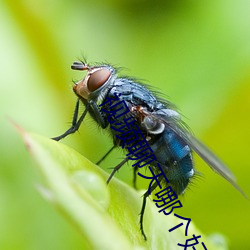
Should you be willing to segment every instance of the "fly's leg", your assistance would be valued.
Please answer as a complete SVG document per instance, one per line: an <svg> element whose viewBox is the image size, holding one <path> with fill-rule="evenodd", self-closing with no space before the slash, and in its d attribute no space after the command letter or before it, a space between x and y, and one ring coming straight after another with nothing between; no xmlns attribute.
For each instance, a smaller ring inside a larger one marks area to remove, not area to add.
<svg viewBox="0 0 250 250"><path fill-rule="evenodd" d="M107 181L107 184L109 184L109 183L116 172L129 160L128 157L126 158L114 168Z"/></svg>
<svg viewBox="0 0 250 250"><path fill-rule="evenodd" d="M134 167L133 172L133 186L136 190L137 189L136 185L136 181L137 177L138 167L136 167L138 166Z"/></svg>
<svg viewBox="0 0 250 250"><path fill-rule="evenodd" d="M146 206L146 199L148 198L149 194L149 190L143 194L143 199L142 206L140 214L140 229L144 239L146 242L147 238L146 235L144 231L143 222L144 214ZM154 183L150 188L150 194L155 190L158 185L157 181L156 183L155 181ZM161 182L162 178L157 179Z"/></svg>
<svg viewBox="0 0 250 250"><path fill-rule="evenodd" d="M95 116L95 118L98 124L101 125L101 126L103 129L107 127L108 123L103 116L101 111L100 110L100 109L96 103L92 100L90 100L89 103L91 110L90 109L91 114L93 112Z"/></svg>
<svg viewBox="0 0 250 250"><path fill-rule="evenodd" d="M52 138L54 140L58 141L62 139L70 134L71 134L77 131L79 128L82 122L88 111L89 107L89 105L87 106L85 110L80 117L78 121L77 118L78 120L79 104L79 98L76 103L71 127L64 133L62 135Z"/></svg>
<svg viewBox="0 0 250 250"><path fill-rule="evenodd" d="M114 145L100 160L95 164L98 165L111 153L115 147Z"/></svg>
<svg viewBox="0 0 250 250"><path fill-rule="evenodd" d="M144 239L146 242L147 238L146 235L144 231L143 224L143 219L146 206L146 200L149 195L147 190L146 194L145 192L143 196L143 201L141 210L140 215L140 229Z"/></svg>

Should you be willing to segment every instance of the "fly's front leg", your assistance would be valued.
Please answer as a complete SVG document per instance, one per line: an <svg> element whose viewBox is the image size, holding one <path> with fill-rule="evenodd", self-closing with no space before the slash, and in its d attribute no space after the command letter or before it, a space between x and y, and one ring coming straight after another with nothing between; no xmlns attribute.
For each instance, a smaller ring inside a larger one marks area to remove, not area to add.
<svg viewBox="0 0 250 250"><path fill-rule="evenodd" d="M98 124L104 129L108 126L108 122L105 118L98 105L92 100L89 101L90 108L89 112L91 113Z"/></svg>
<svg viewBox="0 0 250 250"><path fill-rule="evenodd" d="M71 127L64 133L62 135L52 138L54 140L58 141L62 139L70 134L75 133L79 128L81 124L89 109L89 105L88 104L86 108L80 117L78 121L77 118L78 120L79 104L79 98L76 103Z"/></svg>

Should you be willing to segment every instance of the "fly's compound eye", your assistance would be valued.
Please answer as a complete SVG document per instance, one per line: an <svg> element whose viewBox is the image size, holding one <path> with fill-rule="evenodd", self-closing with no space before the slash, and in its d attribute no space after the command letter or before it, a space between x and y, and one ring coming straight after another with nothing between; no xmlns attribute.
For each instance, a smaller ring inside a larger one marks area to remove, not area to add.
<svg viewBox="0 0 250 250"><path fill-rule="evenodd" d="M104 69L100 69L90 74L87 84L88 89L91 93L92 92L96 90L102 86L108 79L110 76L111 72L107 69L103 68Z"/></svg>

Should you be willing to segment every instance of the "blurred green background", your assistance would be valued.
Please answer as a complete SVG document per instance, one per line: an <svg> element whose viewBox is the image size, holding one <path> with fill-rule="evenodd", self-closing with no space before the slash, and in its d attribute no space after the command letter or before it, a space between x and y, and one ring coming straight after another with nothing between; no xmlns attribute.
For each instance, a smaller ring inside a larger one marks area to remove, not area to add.
<svg viewBox="0 0 250 250"><path fill-rule="evenodd" d="M164 1L129 0L79 1L39 0L35 2L27 1L0 1L0 161L0 249L80 249L82 242L80 234L49 204L36 192L35 185L39 180L39 176L19 136L8 120L8 116L26 129L50 137L59 135L69 127L76 99L72 91L72 80L80 79L83 75L70 69L71 63L82 55L86 56L89 62L107 61L118 66L125 66L124 74L144 79L169 97L179 108L193 132L226 162L237 177L240 186L250 196L249 174L250 130L250 1L245 0L197 1L188 0ZM228 239L230 249L250 249L250 203L222 178L212 172L201 160L196 157L196 166L202 177L197 179L182 198L183 204L181 215L190 218L206 234L221 233ZM80 131L62 141L95 162L111 147L110 138L97 128L89 117L81 127ZM108 170L121 160L123 153L117 149L101 166ZM116 176L130 184L132 183L132 169L126 166ZM147 188L147 183L140 182L138 187Z"/></svg>

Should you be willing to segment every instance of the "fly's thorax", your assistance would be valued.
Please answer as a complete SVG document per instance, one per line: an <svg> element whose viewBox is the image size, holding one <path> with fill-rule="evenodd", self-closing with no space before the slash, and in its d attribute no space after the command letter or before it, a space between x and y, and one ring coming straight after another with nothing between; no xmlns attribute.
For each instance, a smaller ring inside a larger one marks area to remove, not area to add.
<svg viewBox="0 0 250 250"><path fill-rule="evenodd" d="M87 65L83 70L88 70L88 71L85 77L74 85L73 89L75 93L80 99L91 100L95 100L96 102L100 102L104 99L109 87L115 80L117 76L114 68L108 65L102 65L104 66L88 67L87 69Z"/></svg>

